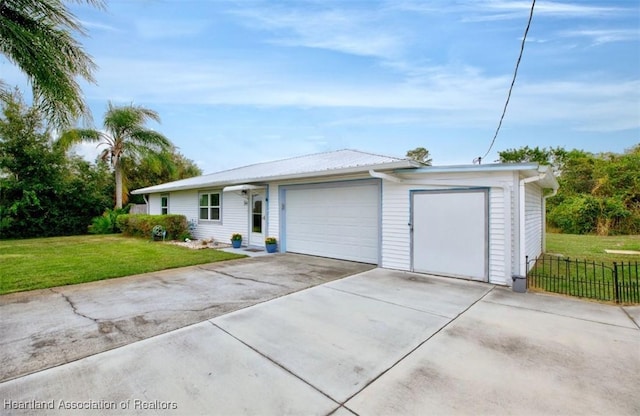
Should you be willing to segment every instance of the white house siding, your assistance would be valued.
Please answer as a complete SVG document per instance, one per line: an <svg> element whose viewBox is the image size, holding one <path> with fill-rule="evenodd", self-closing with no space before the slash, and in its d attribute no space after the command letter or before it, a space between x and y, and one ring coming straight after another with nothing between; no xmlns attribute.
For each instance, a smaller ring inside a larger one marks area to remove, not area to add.
<svg viewBox="0 0 640 416"><path fill-rule="evenodd" d="M248 241L249 223L248 205L245 205L246 198L237 192L223 192L219 189L213 190L204 190L195 192L196 197L193 203L194 207L198 210L199 198L200 192L206 192L211 191L220 192L222 208L221 215L221 221L207 221L199 220L193 236L199 239L214 239L226 243L230 243L230 238L233 233L240 233L243 237L243 245Z"/></svg>
<svg viewBox="0 0 640 416"><path fill-rule="evenodd" d="M402 270L410 270L411 266L411 238L409 222L410 222L410 190L414 188L424 188L410 185L398 184L387 181L383 181L382 198L383 203L382 214L382 267L386 268Z"/></svg>
<svg viewBox="0 0 640 416"><path fill-rule="evenodd" d="M533 258L542 254L542 236L544 224L542 223L543 219L543 202L542 204L543 193L541 187L535 183L529 183L525 185L525 237L525 253L529 258Z"/></svg>
<svg viewBox="0 0 640 416"><path fill-rule="evenodd" d="M198 195L192 191L177 191L169 193L169 214L185 215L188 222L189 220L197 220L198 214ZM157 212L152 212L155 214L160 214L160 207L158 206ZM154 194L154 196L159 196L159 194Z"/></svg>
<svg viewBox="0 0 640 416"><path fill-rule="evenodd" d="M157 215L161 214L161 194L152 194L148 196L148 213L153 215Z"/></svg>
<svg viewBox="0 0 640 416"><path fill-rule="evenodd" d="M505 270L505 257L510 251L508 247L510 240L506 234L506 224L509 206L508 201L505 201L505 193L504 188L495 187L490 189L489 196L489 282L497 284L507 284L507 270Z"/></svg>
<svg viewBox="0 0 640 416"><path fill-rule="evenodd" d="M387 268L411 271L411 239L409 223L410 219L410 190L452 189L470 187L485 187L489 189L489 282L497 284L507 284L510 277L509 269L505 256L508 252L511 241L510 232L506 232L505 223L511 220L511 215L505 209L504 192L503 188L510 185L513 181L513 174L509 172L502 173L496 172L482 177L472 174L422 175L416 174L403 176L412 183L397 183L389 181L383 181L382 197L383 201L382 218L382 267Z"/></svg>
<svg viewBox="0 0 640 416"><path fill-rule="evenodd" d="M232 192L223 192L219 189L203 189L202 191L198 190L178 191L169 193L169 214L186 215L187 221L195 220L197 224L192 237L199 239L214 239L223 242L229 242L232 233L242 233L244 242L248 241L248 207L244 203L245 199L239 194ZM217 192L221 192L222 214L222 221L205 221L199 220L199 192ZM150 194L149 198L150 214L160 215L161 211L160 202L161 194Z"/></svg>
<svg viewBox="0 0 640 416"><path fill-rule="evenodd" d="M280 222L279 218L280 214L279 201L279 188L277 183L271 183L268 187L268 192L267 196L268 200L267 207L267 233L266 237L274 237L278 239L280 238L279 233Z"/></svg>

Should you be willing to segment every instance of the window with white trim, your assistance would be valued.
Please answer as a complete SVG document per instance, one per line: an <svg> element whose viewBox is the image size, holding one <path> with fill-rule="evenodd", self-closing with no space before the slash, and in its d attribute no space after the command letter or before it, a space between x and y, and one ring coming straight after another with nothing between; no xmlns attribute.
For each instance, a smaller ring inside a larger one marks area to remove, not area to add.
<svg viewBox="0 0 640 416"><path fill-rule="evenodd" d="M162 215L166 215L168 214L169 202L169 195L161 195L161 213Z"/></svg>
<svg viewBox="0 0 640 416"><path fill-rule="evenodd" d="M199 203L199 220L206 220L219 221L221 217L220 194L219 192L213 192L209 193L201 193Z"/></svg>

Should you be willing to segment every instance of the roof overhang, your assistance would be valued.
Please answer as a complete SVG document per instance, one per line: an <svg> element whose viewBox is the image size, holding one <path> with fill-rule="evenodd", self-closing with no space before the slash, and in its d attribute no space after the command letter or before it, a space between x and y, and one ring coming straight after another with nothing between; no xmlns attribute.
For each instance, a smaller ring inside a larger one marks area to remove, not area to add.
<svg viewBox="0 0 640 416"><path fill-rule="evenodd" d="M518 172L521 178L528 178L527 182L537 182L542 188L557 190L559 186L556 178L550 166L533 163L495 163L497 164L474 165L431 166L427 166L416 169L397 169L393 171L393 175L402 175L403 178L411 177L415 175L434 174L457 174L474 173L476 174L494 172Z"/></svg>
<svg viewBox="0 0 640 416"><path fill-rule="evenodd" d="M131 194L146 194L197 189L206 189L242 185L263 184L267 182L291 180L299 179L332 177L333 176L355 174L367 174L371 169L383 171L402 169L412 170L424 165L417 162L406 159L402 159L397 161L372 165L367 165L355 166L344 168L286 174L284 175L267 175L251 178L237 178L221 181L212 180L211 182L185 183L185 181L189 181L194 178L133 190Z"/></svg>

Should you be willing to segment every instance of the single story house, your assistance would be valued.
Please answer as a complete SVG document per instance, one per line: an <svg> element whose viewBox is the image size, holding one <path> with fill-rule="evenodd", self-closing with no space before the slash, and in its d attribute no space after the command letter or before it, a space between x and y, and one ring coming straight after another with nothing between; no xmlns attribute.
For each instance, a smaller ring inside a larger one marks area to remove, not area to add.
<svg viewBox="0 0 640 416"><path fill-rule="evenodd" d="M550 168L533 163L448 166L424 166L412 160L384 156L353 150L340 150L251 165L135 190L133 194L144 194L150 214L183 214L195 225L194 238L209 238L228 242L232 233L242 233L244 246L264 247L265 237L277 237L279 251L321 256L374 264L384 268L465 278L511 286L513 275L526 273L525 256L534 257L543 252L545 243L545 199L557 192L558 184Z"/></svg>

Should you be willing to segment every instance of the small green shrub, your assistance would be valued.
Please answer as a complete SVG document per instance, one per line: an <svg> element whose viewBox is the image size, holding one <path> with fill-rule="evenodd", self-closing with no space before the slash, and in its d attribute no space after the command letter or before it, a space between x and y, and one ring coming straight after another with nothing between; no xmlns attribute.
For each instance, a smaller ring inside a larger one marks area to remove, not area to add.
<svg viewBox="0 0 640 416"><path fill-rule="evenodd" d="M127 213L127 209L106 209L102 216L93 218L92 223L88 228L89 233L94 234L111 234L119 232L119 227L117 227L117 221L118 217L123 215Z"/></svg>
<svg viewBox="0 0 640 416"><path fill-rule="evenodd" d="M179 239L184 240L184 235L188 235L188 224L185 215L158 215L133 214L129 215L122 215L117 218L116 223L118 228L126 235L150 238L153 227L160 224L167 232L167 238L172 240Z"/></svg>

